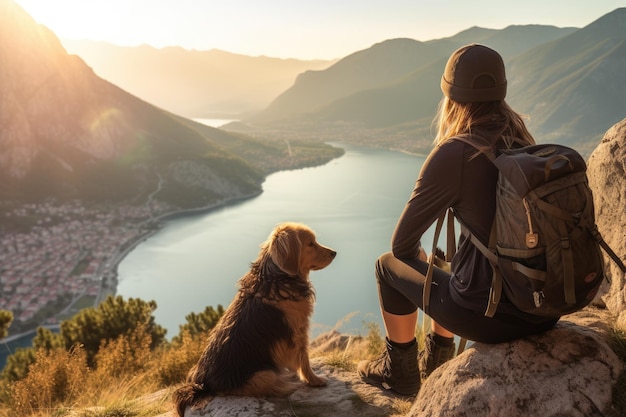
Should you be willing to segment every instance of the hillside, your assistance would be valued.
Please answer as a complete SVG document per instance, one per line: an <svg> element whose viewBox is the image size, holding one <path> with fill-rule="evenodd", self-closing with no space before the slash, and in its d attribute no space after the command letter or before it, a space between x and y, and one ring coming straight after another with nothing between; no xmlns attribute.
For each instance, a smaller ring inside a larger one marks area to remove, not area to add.
<svg viewBox="0 0 626 417"><path fill-rule="evenodd" d="M624 117L626 109L626 85L623 80L626 70L626 8L622 8L600 18L568 36L540 46L517 56L510 62L512 103L531 116L530 126L534 132L547 140L574 144L587 153L591 152L605 131Z"/></svg>
<svg viewBox="0 0 626 417"><path fill-rule="evenodd" d="M302 148L294 147L291 156L287 153L285 144L258 140L213 129L169 113L132 95L98 76L77 56L68 55L55 35L45 27L38 24L11 0L1 0L0 5L0 86L0 197L6 200L39 200L50 197L67 199L76 198L101 201L145 198L158 190L156 198L182 208L205 206L231 198L258 193L265 175L274 170L313 165L337 157L341 151L325 146Z"/></svg>
<svg viewBox="0 0 626 417"><path fill-rule="evenodd" d="M626 8L620 8L598 19L581 29L548 27L539 25L513 26L500 30L471 28L452 37L422 43L406 39L389 40L350 55L326 70L302 74L295 83L263 111L245 120L260 129L288 130L292 131L316 129L324 139L346 138L368 144L423 153L428 151L432 138L430 126L442 94L439 88L439 80L449 54L461 45L473 42L482 43L499 50L505 61L509 83L507 100L518 111L530 116L529 126L540 142L553 141L568 144L588 155L606 129L623 118L626 105L623 76L626 71L624 43L626 32Z"/></svg>

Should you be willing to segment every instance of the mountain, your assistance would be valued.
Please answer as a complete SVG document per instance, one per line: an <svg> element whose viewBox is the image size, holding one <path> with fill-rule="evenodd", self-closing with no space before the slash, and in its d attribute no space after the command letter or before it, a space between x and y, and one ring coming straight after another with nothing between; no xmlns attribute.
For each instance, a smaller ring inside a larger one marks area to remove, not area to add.
<svg viewBox="0 0 626 417"><path fill-rule="evenodd" d="M588 153L593 150L607 129L622 119L626 114L626 83L624 77L626 73L626 8L621 8L602 17L568 36L539 46L515 57L509 64L513 94L510 102L532 117L529 124L535 134L548 140L575 144Z"/></svg>
<svg viewBox="0 0 626 417"><path fill-rule="evenodd" d="M322 112L322 119L327 119L336 111L341 112L330 118L339 119L352 118L372 124L371 112L362 113L355 109L346 108L355 105L375 108L392 119L387 124L396 122L399 116L391 113L399 108L402 113L401 106L390 106L384 96L380 105L375 104L379 94L393 98L394 93L384 93L383 89L403 89L398 85L407 82L412 83L411 78L419 78L419 74L433 71L433 64L440 66L454 49L471 42L482 42L496 45L504 56L534 47L539 44L571 33L575 29L567 28L563 29L543 26L514 26L501 30L471 28L450 38L423 42L410 39L392 39L374 45L368 49L356 52L346 57L324 71L308 71L298 77L294 85L278 97L263 111L250 118L252 121L266 123L307 113ZM373 103L363 103L362 92L373 90L371 99ZM352 94L354 99L346 101L344 105L338 104L329 109L324 109L338 100L348 99ZM436 93L435 104L440 97L437 80ZM410 89L406 94L414 94Z"/></svg>
<svg viewBox="0 0 626 417"><path fill-rule="evenodd" d="M0 0L0 130L0 199L39 200L47 197L104 200L141 199L158 192L158 198L178 207L198 207L236 197L260 192L264 175L278 169L316 164L338 155L328 147L293 157L287 154L284 143L277 145L207 127L167 112L132 95L98 76L77 56L67 54L57 37L44 26L39 25L12 0Z"/></svg>
<svg viewBox="0 0 626 417"><path fill-rule="evenodd" d="M206 51L188 50L178 47L158 49L146 45L135 47L122 47L103 42L80 40L61 40L68 52L80 56L98 75L131 93L166 110L188 117L207 118L223 115L227 118L263 109L283 91L292 85L297 75L303 71L325 69L335 61L283 59L262 56L256 57L235 54L215 49Z"/></svg>
<svg viewBox="0 0 626 417"><path fill-rule="evenodd" d="M553 141L568 144L588 155L606 129L623 118L626 107L626 84L623 77L626 72L626 8L620 8L579 29L531 25L527 26L511 26L501 30L471 28L452 37L424 42L401 39L389 40L348 56L326 70L301 74L293 86L282 94L263 111L245 120L253 125L276 128L280 126L294 130L301 126L321 131L330 130L332 138L351 136L358 141L417 152L428 152L432 138L430 128L441 94L439 81L448 56L458 47L471 42L483 43L499 51L505 60L509 82L507 101L519 112L529 115L529 127L539 142Z"/></svg>

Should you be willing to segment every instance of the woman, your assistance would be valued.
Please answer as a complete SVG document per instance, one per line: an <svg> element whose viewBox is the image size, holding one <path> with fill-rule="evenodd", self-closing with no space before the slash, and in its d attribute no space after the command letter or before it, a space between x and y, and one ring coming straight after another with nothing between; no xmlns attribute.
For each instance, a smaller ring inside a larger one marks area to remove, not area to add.
<svg viewBox="0 0 626 417"><path fill-rule="evenodd" d="M404 395L413 395L420 389L420 380L454 355L454 334L482 343L500 343L544 331L552 327L558 320L535 316L519 311L503 297L493 318L485 316L491 283L492 271L489 262L473 244L462 236L451 266L452 274L436 269L430 296L429 314L432 319L432 328L426 339L426 348L418 356L415 335L418 308L422 308L425 277L428 268L427 257L420 243L421 235L451 206L457 218L483 243L487 245L495 211L495 197L497 170L484 154L477 152L475 147L454 138L464 134L481 146L499 149L536 143L521 118L505 101L507 82L502 58L497 52L483 45L471 44L458 49L449 57L440 84L444 96L439 108L437 134L434 148L424 164L412 194L401 215L392 238L392 252L382 255L376 262L376 275L382 314L386 332L386 349L377 360L359 362L358 372L367 382L380 385ZM513 146L512 138L519 138Z"/></svg>

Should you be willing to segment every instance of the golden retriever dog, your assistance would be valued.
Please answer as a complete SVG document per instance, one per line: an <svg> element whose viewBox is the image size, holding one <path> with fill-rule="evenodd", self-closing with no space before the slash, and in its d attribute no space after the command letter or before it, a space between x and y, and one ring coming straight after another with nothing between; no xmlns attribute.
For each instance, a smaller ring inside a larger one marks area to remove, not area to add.
<svg viewBox="0 0 626 417"><path fill-rule="evenodd" d="M177 413L182 417L189 406L196 408L203 406L215 395L234 395L259 397L288 395L299 387L295 372L301 381L310 386L318 387L326 384L326 380L312 372L308 357L309 321L312 313L315 296L309 277L310 271L322 269L330 264L336 255L335 251L319 244L313 231L305 225L297 223L284 223L277 226L262 245L257 259L251 264L251 268L239 281L238 293L209 335L207 346L197 363L189 372L186 383L176 390L173 397Z"/></svg>

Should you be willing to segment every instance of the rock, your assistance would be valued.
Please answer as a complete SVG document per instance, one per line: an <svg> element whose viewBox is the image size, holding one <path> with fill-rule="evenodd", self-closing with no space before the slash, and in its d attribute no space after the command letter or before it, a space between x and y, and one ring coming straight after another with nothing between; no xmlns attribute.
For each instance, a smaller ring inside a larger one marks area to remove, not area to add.
<svg viewBox="0 0 626 417"><path fill-rule="evenodd" d="M564 416L573 417L604 416L611 407L613 386L625 366L610 348L605 339L608 319L596 310L588 309L565 317L550 331L508 343L491 345L475 343L463 353L439 368L425 381L408 416L450 417L519 416Z"/></svg>
<svg viewBox="0 0 626 417"><path fill-rule="evenodd" d="M319 336L312 344L312 352L319 357L312 359L313 370L328 379L327 387L315 388L303 386L287 398L217 397L200 410L187 410L185 417L233 416L239 417L313 415L331 417L404 416L416 417L531 416L604 416L611 408L613 385L624 369L624 364L610 348L605 338L610 322L606 311L589 308L563 318L552 331L511 342L493 345L475 343L460 355L439 368L424 382L416 399L397 396L390 392L363 382L351 366L345 366L363 346L363 339L333 332ZM344 364L334 358L343 354L351 355ZM160 417L173 417L175 413L171 412Z"/></svg>
<svg viewBox="0 0 626 417"><path fill-rule="evenodd" d="M313 388L304 386L286 398L259 398L228 396L224 397L216 397L203 408L196 410L187 410L185 417L207 417L211 416L248 417L265 416L269 417L303 415L313 416L338 417L399 416L404 414L410 407L410 402L399 399L391 393L364 383L354 370L348 370L325 363L326 358L321 357L312 359L312 367L317 374L328 378L327 386L319 388ZM172 413L165 414L161 417L172 417L176 414Z"/></svg>
<svg viewBox="0 0 626 417"><path fill-rule="evenodd" d="M286 398L257 398L232 396L216 397L203 408L195 410L187 410L185 417L203 417L226 416L230 417L275 416L293 416L297 415L337 417L402 416L411 408L412 398L399 397L390 392L363 382L354 369L354 362L361 354L367 343L362 337L342 334L334 330L319 336L312 341L310 350L313 356L311 364L314 371L328 380L327 387L313 388L303 385L295 392ZM159 392L158 398L168 398L175 387L171 387L169 392ZM171 411L158 417L174 417L175 413Z"/></svg>
<svg viewBox="0 0 626 417"><path fill-rule="evenodd" d="M626 118L607 131L601 142L591 155L588 164L588 174L590 186L594 192L594 202L597 225L605 240L621 259L626 262ZM608 308L617 318L618 324L622 327L626 327L626 276L610 258L605 255L606 264L605 271L611 283L604 283L599 295Z"/></svg>

